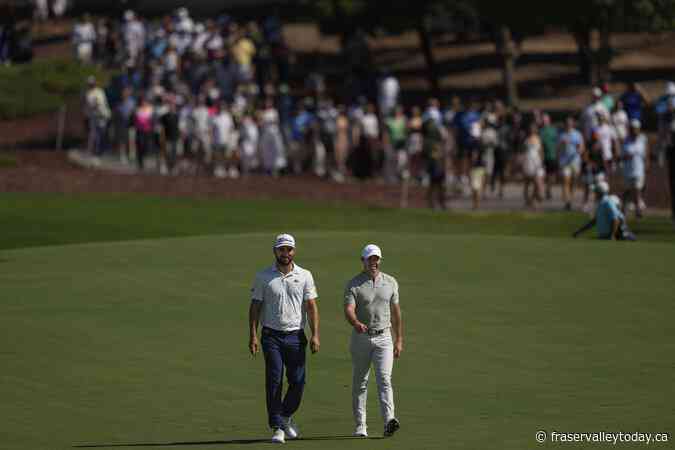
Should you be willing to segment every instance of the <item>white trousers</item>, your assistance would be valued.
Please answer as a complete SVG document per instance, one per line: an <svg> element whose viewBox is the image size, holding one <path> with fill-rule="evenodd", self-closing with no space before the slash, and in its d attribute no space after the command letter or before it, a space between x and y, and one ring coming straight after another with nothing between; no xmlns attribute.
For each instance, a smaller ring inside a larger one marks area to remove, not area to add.
<svg viewBox="0 0 675 450"><path fill-rule="evenodd" d="M394 408L393 390L391 379L393 364L393 343L391 334L389 329L380 335L371 337L367 334L352 333L350 347L353 369L352 392L352 404L354 420L357 425L366 424L367 391L370 368L372 363L374 368L378 390L380 408L384 424L395 417Z"/></svg>

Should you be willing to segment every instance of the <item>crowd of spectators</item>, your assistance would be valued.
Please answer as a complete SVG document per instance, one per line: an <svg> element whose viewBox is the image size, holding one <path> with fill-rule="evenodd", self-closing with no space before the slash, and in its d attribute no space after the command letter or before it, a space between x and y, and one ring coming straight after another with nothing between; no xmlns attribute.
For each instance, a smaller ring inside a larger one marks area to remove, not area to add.
<svg viewBox="0 0 675 450"><path fill-rule="evenodd" d="M592 186L622 172L627 189L624 197L640 216L645 206L642 197L649 158L648 141L642 131L642 118L651 101L636 83L630 83L622 95L613 96L606 85L594 88L588 104L577 116L567 117L559 129L543 111L524 112L505 106L502 101L452 98L445 105L431 97L424 106L402 108L399 83L395 76L382 70L374 98L359 96L345 104L337 104L329 94L321 75L308 73L304 87L289 89L290 58L279 20L270 17L260 22L239 23L226 15L200 22L193 20L185 7L162 19L150 23L128 10L120 22L83 17L74 26L73 43L76 57L84 63L95 62L121 70L104 92L92 78L85 99L89 128L88 148L96 154L112 148L123 160L143 168L146 154L157 153L159 173L172 174L201 172L222 178L257 172L278 176L308 172L340 182L348 178L374 178L389 182L419 183L428 187L430 207L443 209L451 193L471 195L475 209L487 194L502 198L507 181L523 182L523 204L532 208L550 199L553 186L561 183L565 209L572 209L577 187L584 191L581 207L592 209ZM669 83L666 94L655 102L662 134L657 151L661 162L670 138L675 85Z"/></svg>

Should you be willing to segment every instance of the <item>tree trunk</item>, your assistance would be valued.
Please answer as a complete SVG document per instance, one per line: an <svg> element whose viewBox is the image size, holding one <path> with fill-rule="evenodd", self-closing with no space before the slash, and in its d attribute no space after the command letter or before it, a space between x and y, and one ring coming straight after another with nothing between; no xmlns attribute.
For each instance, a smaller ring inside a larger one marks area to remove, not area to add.
<svg viewBox="0 0 675 450"><path fill-rule="evenodd" d="M598 58L598 78L600 82L607 82L611 81L611 68L610 68L613 52L611 42L611 32L608 26L600 30L600 46Z"/></svg>
<svg viewBox="0 0 675 450"><path fill-rule="evenodd" d="M593 86L597 85L598 81L595 60L595 53L592 47L592 34L590 29L583 29L574 32L574 37L577 44L577 51L579 59L579 64L580 76L583 82L587 83Z"/></svg>
<svg viewBox="0 0 675 450"><path fill-rule="evenodd" d="M431 38L426 26L423 22L418 25L417 30L426 65L427 79L433 95L433 96L440 99L440 88L438 78L438 70L433 53Z"/></svg>
<svg viewBox="0 0 675 450"><path fill-rule="evenodd" d="M516 78L515 67L516 62L519 55L519 51L518 47L512 38L511 32L508 27L501 27L497 41L497 48L502 60L502 75L504 87L506 94L506 100L508 105L517 107L519 103L519 98Z"/></svg>

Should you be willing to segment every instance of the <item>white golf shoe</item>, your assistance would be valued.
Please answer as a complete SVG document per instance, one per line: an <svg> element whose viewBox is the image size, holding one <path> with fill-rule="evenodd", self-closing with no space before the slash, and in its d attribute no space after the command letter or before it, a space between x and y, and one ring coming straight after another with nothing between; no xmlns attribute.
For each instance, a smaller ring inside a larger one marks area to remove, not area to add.
<svg viewBox="0 0 675 450"><path fill-rule="evenodd" d="M358 424L355 429L353 436L358 437L366 437L368 436L366 424Z"/></svg>
<svg viewBox="0 0 675 450"><path fill-rule="evenodd" d="M297 424L294 423L291 417L282 417L282 425L284 433L286 438L291 439L297 439L299 436L299 430Z"/></svg>
<svg viewBox="0 0 675 450"><path fill-rule="evenodd" d="M275 429L271 439L272 444L273 443L281 444L285 443L285 433L283 429L279 428Z"/></svg>

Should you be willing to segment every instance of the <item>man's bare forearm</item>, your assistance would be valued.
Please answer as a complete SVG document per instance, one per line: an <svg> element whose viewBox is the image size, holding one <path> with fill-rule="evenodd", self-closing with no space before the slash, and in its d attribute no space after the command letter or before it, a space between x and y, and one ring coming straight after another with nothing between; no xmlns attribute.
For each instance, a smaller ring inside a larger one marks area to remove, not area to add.
<svg viewBox="0 0 675 450"><path fill-rule="evenodd" d="M315 300L309 300L307 303L307 311L309 322L311 332L313 336L319 337L320 321L320 317L318 307Z"/></svg>
<svg viewBox="0 0 675 450"><path fill-rule="evenodd" d="M262 304L259 302L251 302L249 310L249 331L251 339L257 338L257 331L259 324L260 313Z"/></svg>
<svg viewBox="0 0 675 450"><path fill-rule="evenodd" d="M392 307L392 324L396 340L402 343L403 339L403 327L401 313L400 308L397 304Z"/></svg>
<svg viewBox="0 0 675 450"><path fill-rule="evenodd" d="M353 304L349 304L351 305L346 305L344 309L344 313L346 321L352 326L357 326L355 325L359 322L356 316L355 308Z"/></svg>

